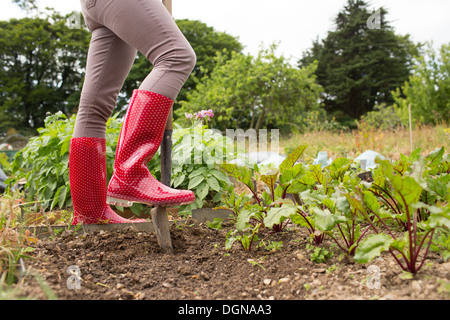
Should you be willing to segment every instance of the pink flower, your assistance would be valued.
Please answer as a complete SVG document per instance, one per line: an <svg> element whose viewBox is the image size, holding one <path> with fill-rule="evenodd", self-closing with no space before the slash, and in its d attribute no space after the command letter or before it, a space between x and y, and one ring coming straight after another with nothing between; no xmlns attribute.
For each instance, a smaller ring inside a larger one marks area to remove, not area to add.
<svg viewBox="0 0 450 320"><path fill-rule="evenodd" d="M197 120L200 119L204 118L208 118L207 120L215 116L211 108L210 110L202 110L193 114L191 114L185 113L185 117L188 119L192 119L193 118Z"/></svg>

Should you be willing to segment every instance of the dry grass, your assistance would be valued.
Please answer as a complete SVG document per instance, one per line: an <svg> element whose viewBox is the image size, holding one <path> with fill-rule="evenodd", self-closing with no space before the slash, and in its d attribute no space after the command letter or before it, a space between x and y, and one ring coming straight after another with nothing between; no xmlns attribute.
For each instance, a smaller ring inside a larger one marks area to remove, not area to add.
<svg viewBox="0 0 450 320"><path fill-rule="evenodd" d="M392 160L398 160L401 154L408 155L412 152L411 147L409 129L404 128L400 128L393 131L384 131L365 128L350 132L331 132L325 131L301 134L296 134L286 139L281 139L280 144L280 152L288 153L296 146L303 144L308 145L303 158L306 162L316 158L319 151L327 151L330 158L347 157L353 159L366 150L373 150ZM450 138L449 133L445 131L448 127L444 125L436 126L418 126L412 131L413 145L413 150L421 148L422 154L426 155L437 148L444 147L447 153L450 148Z"/></svg>

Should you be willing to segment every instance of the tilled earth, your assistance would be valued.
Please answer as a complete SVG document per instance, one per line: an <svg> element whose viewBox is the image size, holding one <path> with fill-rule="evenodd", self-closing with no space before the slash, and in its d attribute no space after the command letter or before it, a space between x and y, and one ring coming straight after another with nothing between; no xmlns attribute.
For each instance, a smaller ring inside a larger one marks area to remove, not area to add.
<svg viewBox="0 0 450 320"><path fill-rule="evenodd" d="M366 265L355 263L348 257L343 257L338 250L324 263L312 262L310 258L311 251L306 230L296 229L268 236L271 241L282 241L282 248L278 250L255 249L246 253L236 244L230 251L224 248L227 227L218 231L192 220L172 225L171 230L175 254L162 253L154 233L138 232L133 228L117 231L97 231L90 234L76 235L70 230L51 240L40 240L34 246L33 259L23 261L28 272L19 288L21 296L33 299L47 299L53 295L62 300L326 300L374 299L391 300L403 299L426 300L441 300L450 298L450 263L445 263L432 251L421 272L413 278L407 278L388 253ZM323 246L330 248L331 242L326 241Z"/></svg>

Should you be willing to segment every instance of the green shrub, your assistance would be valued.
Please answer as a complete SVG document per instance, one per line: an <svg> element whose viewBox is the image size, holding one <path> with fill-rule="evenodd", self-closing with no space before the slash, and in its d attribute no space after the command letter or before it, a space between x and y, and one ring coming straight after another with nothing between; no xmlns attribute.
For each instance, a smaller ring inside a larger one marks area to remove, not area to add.
<svg viewBox="0 0 450 320"><path fill-rule="evenodd" d="M43 210L50 210L72 206L69 177L69 149L76 118L75 114L70 119L60 112L46 118L44 127L38 129L39 136L31 138L26 146L17 153L12 164L12 177L5 182L10 185L15 185L22 179L26 180L25 188L28 201L38 201ZM172 187L177 188L192 189L196 195L196 202L181 209L187 211L202 207L205 201L217 202L219 197L215 197L229 181L222 172L214 168L215 164L208 161L207 157L216 156L215 150L220 150L216 147L227 140L220 134L200 125L195 125L185 129L179 127L174 131L172 156L173 160L172 173ZM106 143L107 178L110 179L113 173L116 148L122 125L117 113L107 121ZM160 180L160 150L156 154L148 164L148 168L156 178ZM136 203L130 209L137 215L144 210L144 206ZM196 154L201 154L204 158L191 161Z"/></svg>
<svg viewBox="0 0 450 320"><path fill-rule="evenodd" d="M401 116L398 111L398 109L393 106L387 106L386 104L374 105L374 110L366 113L366 114L360 118L371 127L383 130L393 130L403 125Z"/></svg>
<svg viewBox="0 0 450 320"><path fill-rule="evenodd" d="M234 146L227 137L215 130L210 129L205 125L200 122L194 122L189 128L182 128L177 125L173 133L172 172L172 186L175 188L193 190L196 195L196 199L194 203L181 207L181 212L187 213L194 209L201 208L204 206L213 207L220 203L222 190L231 184L228 178L217 166L226 159L231 160L235 159Z"/></svg>

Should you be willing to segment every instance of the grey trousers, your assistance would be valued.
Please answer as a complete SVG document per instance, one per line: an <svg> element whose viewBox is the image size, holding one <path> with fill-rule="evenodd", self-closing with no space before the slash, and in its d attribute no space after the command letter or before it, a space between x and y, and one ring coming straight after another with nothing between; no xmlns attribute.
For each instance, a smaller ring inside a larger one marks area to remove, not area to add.
<svg viewBox="0 0 450 320"><path fill-rule="evenodd" d="M139 89L155 92L174 100L192 71L196 62L196 54L160 0L81 0L81 8L87 26L92 34L87 60L86 73L81 95L73 137L88 137L105 138L106 124L117 102L118 95L139 51L153 64L153 69L140 85Z"/></svg>

